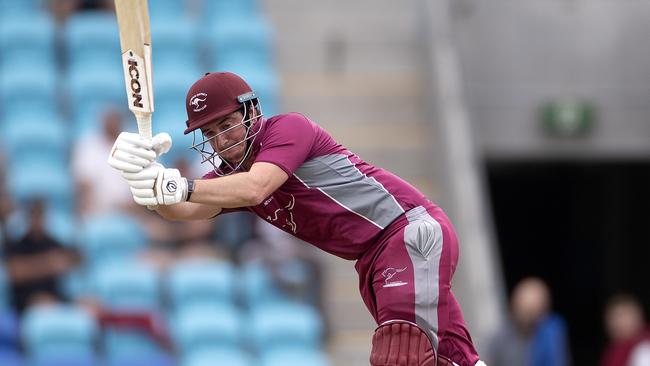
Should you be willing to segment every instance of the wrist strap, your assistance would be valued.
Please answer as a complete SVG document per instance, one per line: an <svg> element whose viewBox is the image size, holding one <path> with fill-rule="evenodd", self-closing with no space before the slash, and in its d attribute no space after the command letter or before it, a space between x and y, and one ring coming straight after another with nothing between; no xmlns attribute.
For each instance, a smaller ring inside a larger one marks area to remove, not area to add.
<svg viewBox="0 0 650 366"><path fill-rule="evenodd" d="M195 183L194 179L188 179L187 182L187 194L186 201L189 201L191 196L194 191L194 187Z"/></svg>

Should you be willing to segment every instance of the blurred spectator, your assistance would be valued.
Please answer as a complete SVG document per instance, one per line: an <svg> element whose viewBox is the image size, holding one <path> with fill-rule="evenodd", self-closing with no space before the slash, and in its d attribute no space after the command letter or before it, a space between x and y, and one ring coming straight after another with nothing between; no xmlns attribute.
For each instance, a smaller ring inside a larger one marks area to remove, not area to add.
<svg viewBox="0 0 650 366"><path fill-rule="evenodd" d="M621 294L613 297L609 300L605 308L605 320L606 331L610 341L601 359L601 366L646 366L650 365L650 329L645 323L643 310L639 302L635 297L625 294Z"/></svg>
<svg viewBox="0 0 650 366"><path fill-rule="evenodd" d="M497 366L565 366L570 364L568 337L565 323L560 316L550 312L551 306L551 300L548 288L544 282L537 278L525 278L516 285L511 297L511 318L501 329L490 342L486 360L488 365Z"/></svg>
<svg viewBox="0 0 650 366"><path fill-rule="evenodd" d="M123 180L117 172L105 163L110 153L113 143L122 129L122 116L117 109L107 109L103 115L100 128L89 135L79 139L74 149L72 160L72 169L77 185L79 212L81 217L114 210L119 210L135 206L129 188L123 184Z"/></svg>
<svg viewBox="0 0 650 366"><path fill-rule="evenodd" d="M64 24L68 17L80 8L81 4L81 0L49 0L48 5L49 11L59 24Z"/></svg>
<svg viewBox="0 0 650 366"><path fill-rule="evenodd" d="M20 313L28 306L35 304L54 302L62 300L62 294L58 287L58 280L75 267L78 262L78 255L65 247L49 236L44 227L44 217L45 209L43 201L36 200L29 206L29 229L23 238L7 245L4 251L4 259L10 284L12 304L16 311Z"/></svg>

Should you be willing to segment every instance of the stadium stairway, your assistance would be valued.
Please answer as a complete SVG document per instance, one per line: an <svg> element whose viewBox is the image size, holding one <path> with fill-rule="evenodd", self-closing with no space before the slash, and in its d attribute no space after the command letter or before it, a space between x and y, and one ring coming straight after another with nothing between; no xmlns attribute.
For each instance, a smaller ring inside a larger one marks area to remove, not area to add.
<svg viewBox="0 0 650 366"><path fill-rule="evenodd" d="M310 2L298 0L263 0L264 10L275 29L276 62L282 86L281 110L302 112L328 130L335 139L369 162L392 171L413 184L434 200L438 200L440 183L434 174L436 166L431 160L434 155L431 126L427 121L426 92L426 77L423 73L421 47L418 43L418 23L416 2L399 2L388 0L377 0ZM367 365L374 322L366 310L358 293L358 279L352 263L323 253L322 258L326 272L326 307L333 331L329 350L334 365L348 366Z"/></svg>

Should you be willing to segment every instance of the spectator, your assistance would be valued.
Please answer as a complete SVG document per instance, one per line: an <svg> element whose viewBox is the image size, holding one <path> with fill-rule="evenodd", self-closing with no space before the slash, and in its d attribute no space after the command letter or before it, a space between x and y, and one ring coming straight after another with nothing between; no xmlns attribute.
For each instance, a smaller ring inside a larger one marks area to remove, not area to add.
<svg viewBox="0 0 650 366"><path fill-rule="evenodd" d="M543 281L537 278L525 278L516 285L511 297L511 318L490 342L487 363L492 366L565 366L570 364L570 359L566 326L561 317L551 312L551 300L548 288Z"/></svg>
<svg viewBox="0 0 650 366"><path fill-rule="evenodd" d="M58 287L58 280L78 263L78 255L65 247L49 236L44 227L44 217L45 209L43 201L37 200L30 205L29 212L29 226L28 231L22 239L7 245L4 251L4 259L11 288L12 305L17 312L21 313L30 305L42 303L54 302L62 300L62 295Z"/></svg>
<svg viewBox="0 0 650 366"><path fill-rule="evenodd" d="M117 109L108 109L103 115L100 128L90 135L79 139L74 149L72 160L72 169L76 181L80 216L85 217L94 214L115 210L122 210L133 206L130 190L122 182L121 176L107 165L102 163L110 153L113 143L122 129L122 117Z"/></svg>
<svg viewBox="0 0 650 366"><path fill-rule="evenodd" d="M605 320L606 331L610 341L601 359L601 366L618 366L622 365L631 366L645 366L650 365L650 330L645 323L643 310L638 300L633 296L626 294L621 294L612 297L605 306Z"/></svg>

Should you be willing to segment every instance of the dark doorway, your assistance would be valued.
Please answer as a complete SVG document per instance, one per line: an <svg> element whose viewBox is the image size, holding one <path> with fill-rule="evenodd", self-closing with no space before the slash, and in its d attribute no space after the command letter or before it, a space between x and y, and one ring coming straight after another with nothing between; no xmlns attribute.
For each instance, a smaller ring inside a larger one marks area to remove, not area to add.
<svg viewBox="0 0 650 366"><path fill-rule="evenodd" d="M643 300L647 315L650 302L650 162L492 162L487 163L489 189L508 294L517 281L526 276L533 275L543 278L551 287L555 311L565 317L569 327L574 365L597 365L605 343L602 312L605 300L611 295L620 291L631 292Z"/></svg>

